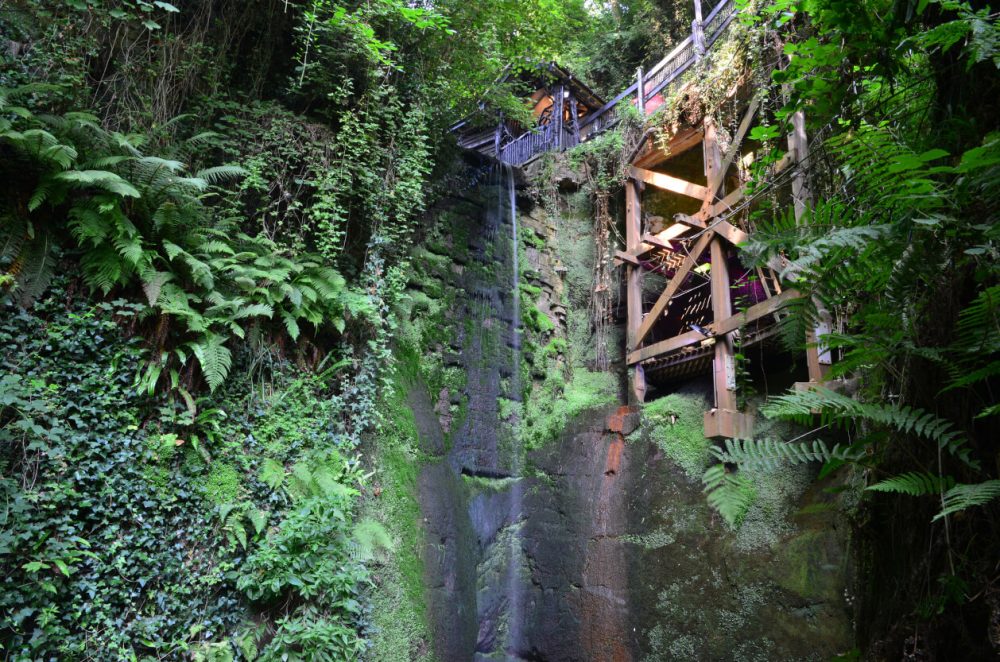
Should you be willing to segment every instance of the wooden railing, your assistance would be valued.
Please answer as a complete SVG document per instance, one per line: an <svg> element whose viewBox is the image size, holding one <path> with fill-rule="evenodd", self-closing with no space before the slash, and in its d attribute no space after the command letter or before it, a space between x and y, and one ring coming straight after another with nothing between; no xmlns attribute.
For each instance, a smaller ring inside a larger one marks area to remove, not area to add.
<svg viewBox="0 0 1000 662"><path fill-rule="evenodd" d="M596 135L614 126L619 120L618 106L623 100L637 105L638 90L642 86L643 108L667 87L674 82L711 47L725 31L736 14L735 0L721 0L703 21L700 16L700 2L696 0L696 17L692 25L692 33L647 72L639 71L636 82L598 110L590 114L581 125L581 136L585 139Z"/></svg>
<svg viewBox="0 0 1000 662"><path fill-rule="evenodd" d="M552 125L543 125L528 132L501 148L499 160L515 165L524 164L535 156L544 152L571 148L581 141L589 139L615 126L620 121L619 106L622 102L636 104L646 114L646 106L706 53L724 32L736 14L735 0L721 0L702 21L700 0L695 0L695 19L692 23L692 33L646 73L639 69L636 82L599 109L590 113L579 127L579 136L568 128L564 129L561 141L556 141Z"/></svg>

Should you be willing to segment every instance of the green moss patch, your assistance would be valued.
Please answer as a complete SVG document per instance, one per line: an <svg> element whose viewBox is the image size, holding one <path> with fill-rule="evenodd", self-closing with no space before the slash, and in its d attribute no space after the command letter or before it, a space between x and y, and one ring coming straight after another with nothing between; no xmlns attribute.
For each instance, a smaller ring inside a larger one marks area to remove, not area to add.
<svg viewBox="0 0 1000 662"><path fill-rule="evenodd" d="M711 442L704 435L703 416L709 404L700 396L677 394L671 394L644 405L643 412L644 422L651 426L650 437L665 454L679 465L690 478L700 481L709 462Z"/></svg>
<svg viewBox="0 0 1000 662"><path fill-rule="evenodd" d="M569 421L586 410L617 403L618 397L617 381L615 374L577 369L567 384L558 372L550 373L539 389L535 392L525 406L526 415L523 427L524 444L527 449L536 449L559 436Z"/></svg>

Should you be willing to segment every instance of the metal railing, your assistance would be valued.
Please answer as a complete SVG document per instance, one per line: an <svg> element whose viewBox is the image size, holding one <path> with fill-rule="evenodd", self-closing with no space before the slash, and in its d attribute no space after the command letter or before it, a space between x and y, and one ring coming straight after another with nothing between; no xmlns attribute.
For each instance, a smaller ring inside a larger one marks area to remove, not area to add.
<svg viewBox="0 0 1000 662"><path fill-rule="evenodd" d="M557 143L557 134L554 124L544 124L528 131L505 145L501 146L499 160L514 165L521 165L540 153L561 149L570 149L578 144L575 133L568 127L563 127L561 141Z"/></svg>

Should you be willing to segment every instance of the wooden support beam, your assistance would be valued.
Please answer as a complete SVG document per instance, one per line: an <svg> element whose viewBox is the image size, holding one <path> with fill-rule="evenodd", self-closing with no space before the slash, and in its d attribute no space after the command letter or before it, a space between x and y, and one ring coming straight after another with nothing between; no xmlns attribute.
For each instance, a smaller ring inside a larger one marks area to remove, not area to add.
<svg viewBox="0 0 1000 662"><path fill-rule="evenodd" d="M637 257L631 254L620 250L616 250L614 256L618 263L623 262L635 267L642 267L641 262L637 258Z"/></svg>
<svg viewBox="0 0 1000 662"><path fill-rule="evenodd" d="M790 288L764 301L752 306L742 313L738 313L720 322L714 322L709 324L707 329L713 336L726 334L777 311L789 301L802 296L797 290ZM627 363L632 364L647 360L700 342L706 339L705 335L697 331L692 330L666 340L658 342L630 352L627 358Z"/></svg>
<svg viewBox="0 0 1000 662"><path fill-rule="evenodd" d="M698 229L707 229L706 221L698 216L691 216L679 213L674 215L675 220L679 223Z"/></svg>
<svg viewBox="0 0 1000 662"><path fill-rule="evenodd" d="M715 407L703 416L704 436L711 438L748 438L752 436L753 417L738 410L736 395L736 368L732 332L726 332L715 335L713 370L713 378L715 398ZM712 266L712 304L715 323L719 324L732 316L731 305L730 281L725 246L720 238L716 238L711 243Z"/></svg>
<svg viewBox="0 0 1000 662"><path fill-rule="evenodd" d="M646 233L641 237L644 244L650 245L658 249L673 252L675 252L674 246L667 241L662 240L656 235Z"/></svg>
<svg viewBox="0 0 1000 662"><path fill-rule="evenodd" d="M747 234L726 221L716 221L711 226L714 231L719 235L735 246L745 242L749 238Z"/></svg>
<svg viewBox="0 0 1000 662"><path fill-rule="evenodd" d="M715 352L713 367L715 405L717 409L735 411L737 407L735 392L736 387L734 350L730 332L716 335ZM726 253L726 248L721 239L716 238L711 241L711 293L714 322L718 323L732 316L731 303L730 283Z"/></svg>
<svg viewBox="0 0 1000 662"><path fill-rule="evenodd" d="M651 253L660 250L665 246L669 246L668 242L683 235L692 228L682 224L676 224L655 235L645 234L638 248L634 251L616 251L614 262L616 267L624 263L638 264ZM650 242L646 241L647 236L656 241ZM618 256L619 252L623 254Z"/></svg>
<svg viewBox="0 0 1000 662"><path fill-rule="evenodd" d="M721 164L717 170L715 178L709 180L709 188L713 195L718 192L719 188L723 181L726 173L733 162L737 151L743 140L756 113L760 103L759 98L754 98L751 102L722 160Z"/></svg>
<svg viewBox="0 0 1000 662"><path fill-rule="evenodd" d="M634 160L633 165L643 168L651 168L670 158L678 156L699 144L702 140L702 132L694 127L684 127L677 130L668 140L665 149L661 149L653 138L648 139L649 147L641 152Z"/></svg>
<svg viewBox="0 0 1000 662"><path fill-rule="evenodd" d="M704 437L717 439L724 438L749 439L753 438L753 427L754 419L751 414L730 410L714 409L705 413L703 418L704 432Z"/></svg>
<svg viewBox="0 0 1000 662"><path fill-rule="evenodd" d="M554 139L556 151L561 151L563 144L564 106L564 86L561 84L555 87L553 126L555 133Z"/></svg>
<svg viewBox="0 0 1000 662"><path fill-rule="evenodd" d="M705 215L708 217L714 217L731 210L733 206L741 201L746 196L742 187L728 194L721 200L713 205Z"/></svg>
<svg viewBox="0 0 1000 662"><path fill-rule="evenodd" d="M800 110L792 115L792 131L788 136L789 151L796 164L797 169L792 178L792 191L795 219L800 223L811 203L811 194L808 187L807 171L808 167L808 142L806 134L804 113ZM806 335L806 360L810 383L822 382L829 368L827 364L821 363L816 329L810 329ZM821 326L826 322L822 309L820 312Z"/></svg>
<svg viewBox="0 0 1000 662"><path fill-rule="evenodd" d="M808 155L808 142L805 129L804 114L801 110L794 113L791 119L792 131L788 136L788 142L789 150L798 168L797 172L792 176L792 192L794 207L794 212L797 222L804 215L811 201L811 194L807 183Z"/></svg>
<svg viewBox="0 0 1000 662"><path fill-rule="evenodd" d="M707 221L707 216L712 208L716 196L717 190L723 179L720 174L721 164L721 154L717 139L717 130L714 120L710 117L706 117L703 123L704 128L703 151L706 180L709 182L700 213Z"/></svg>
<svg viewBox="0 0 1000 662"><path fill-rule="evenodd" d="M641 115L645 118L645 94L644 75L642 67L637 68L637 107Z"/></svg>
<svg viewBox="0 0 1000 662"><path fill-rule="evenodd" d="M695 265L697 260L707 247L714 236L714 232L706 232L696 243L659 297L650 311L645 317L637 332L635 342L630 348L636 348L647 335L666 308L670 300L681 286Z"/></svg>
<svg viewBox="0 0 1000 662"><path fill-rule="evenodd" d="M664 190L700 200L704 200L708 192L707 188L669 175L648 170L630 165L628 173L631 177Z"/></svg>
<svg viewBox="0 0 1000 662"><path fill-rule="evenodd" d="M642 319L642 287L643 271L640 266L628 265L626 274L627 318L627 347L631 350L638 346L638 332ZM630 180L625 182L626 202L626 248L635 252L640 246L641 222L641 201L638 183ZM642 365L637 365L632 369L631 382L633 396L637 402L642 403L645 395L646 384Z"/></svg>

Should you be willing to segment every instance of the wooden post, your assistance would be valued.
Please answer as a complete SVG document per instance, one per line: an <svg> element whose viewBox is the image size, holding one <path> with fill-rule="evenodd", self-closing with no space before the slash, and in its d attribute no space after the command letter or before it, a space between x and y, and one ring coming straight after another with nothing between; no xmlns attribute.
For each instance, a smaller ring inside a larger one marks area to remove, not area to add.
<svg viewBox="0 0 1000 662"><path fill-rule="evenodd" d="M736 397L736 371L732 331L715 337L715 353L713 363L713 379L715 399L715 408L704 416L705 437L749 438L752 433L752 416L738 412ZM714 323L718 324L732 316L730 285L725 245L719 236L711 240L711 294ZM712 118L706 118L704 124L704 143L705 173L709 183L707 195L703 203L703 210L713 205L718 183L724 178L722 153L718 144L716 127Z"/></svg>
<svg viewBox="0 0 1000 662"><path fill-rule="evenodd" d="M641 115L645 118L644 80L642 66L637 69L637 107Z"/></svg>
<svg viewBox="0 0 1000 662"><path fill-rule="evenodd" d="M494 137L495 155L496 159L500 162L501 158L500 147L501 135L504 123L504 118L503 113L498 113L498 122Z"/></svg>
<svg viewBox="0 0 1000 662"><path fill-rule="evenodd" d="M798 167L792 179L792 191L795 217L797 222L801 221L811 201L811 193L808 187L807 173L808 167L808 141L806 135L804 113L800 110L794 113L791 119L792 131L788 136L788 146Z"/></svg>
<svg viewBox="0 0 1000 662"><path fill-rule="evenodd" d="M811 192L808 186L808 142L805 127L804 111L798 110L791 117L792 132L788 135L788 146L797 167L792 179L792 192L795 218L799 224L811 204ZM829 352L823 354L825 361L821 362L820 350L817 346L818 336L816 329L810 329L806 336L806 356L809 382L814 383L823 381L829 368ZM829 331L829 315L817 301L820 314L819 330Z"/></svg>
<svg viewBox="0 0 1000 662"><path fill-rule="evenodd" d="M580 142L580 129L578 113L578 103L575 96L570 96L570 109L572 120L572 124L574 140L574 146Z"/></svg>
<svg viewBox="0 0 1000 662"><path fill-rule="evenodd" d="M641 266L630 265L626 266L627 324L627 332L626 336L628 351L636 350L638 332L642 319L642 289L643 271ZM626 242L628 251L637 250L641 244L641 202L638 182L628 178L625 183L626 203ZM637 364L632 368L631 383L634 398L639 403L643 403L646 390L646 384L642 364Z"/></svg>
<svg viewBox="0 0 1000 662"><path fill-rule="evenodd" d="M554 102L554 116L555 144L555 148L558 152L562 147L562 137L564 106L564 86L561 84L556 87L556 92Z"/></svg>
<svg viewBox="0 0 1000 662"><path fill-rule="evenodd" d="M737 407L735 393L735 365L732 334L725 334L716 338L713 370L715 398L715 405L717 409L725 411L736 411ZM711 243L711 293L714 322L719 323L732 315L730 284L725 246L722 239L717 237Z"/></svg>

